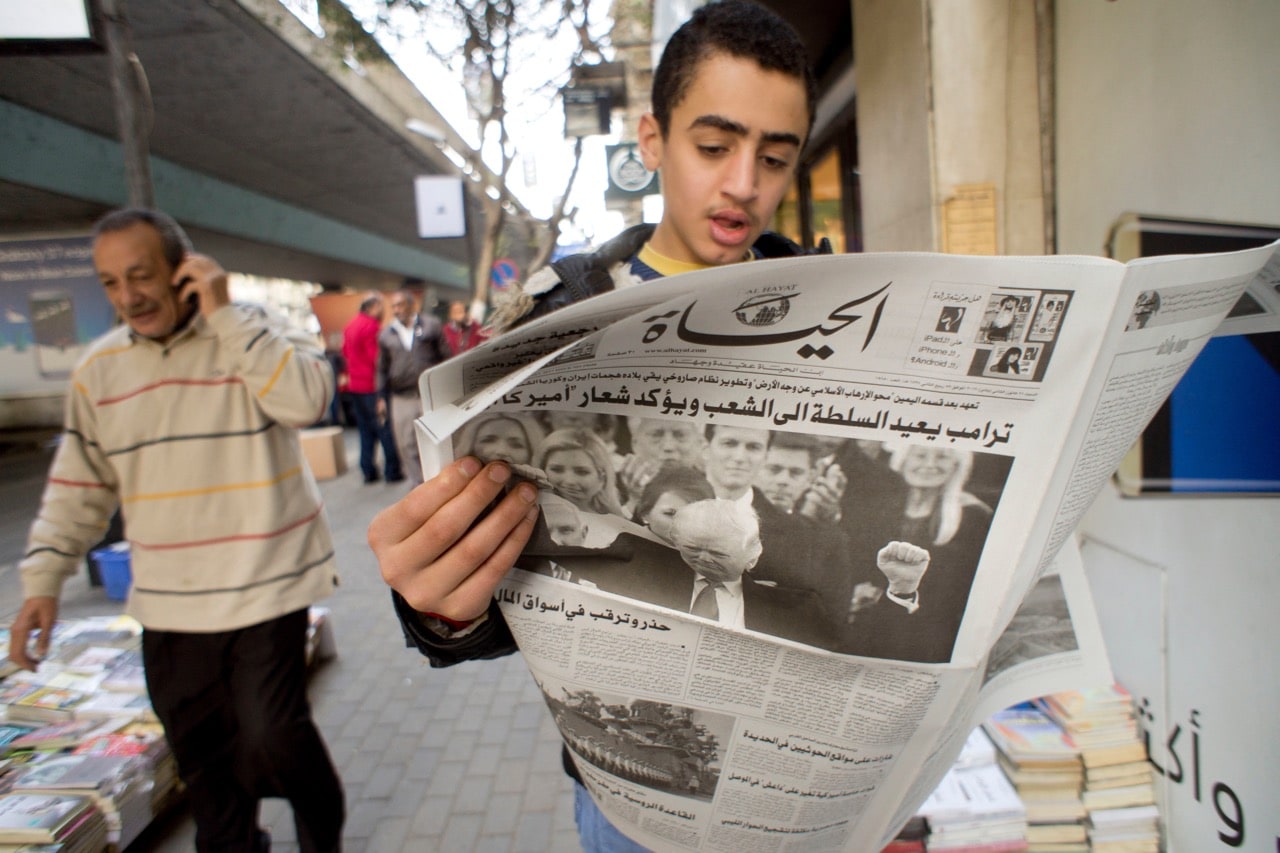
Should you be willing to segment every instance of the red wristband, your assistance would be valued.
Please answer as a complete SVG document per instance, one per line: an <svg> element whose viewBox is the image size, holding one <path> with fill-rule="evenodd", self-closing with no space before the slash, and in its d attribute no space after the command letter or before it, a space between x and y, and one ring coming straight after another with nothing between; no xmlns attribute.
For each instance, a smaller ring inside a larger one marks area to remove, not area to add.
<svg viewBox="0 0 1280 853"><path fill-rule="evenodd" d="M423 615L440 621L444 623L450 628L455 631L461 630L469 626L475 621L474 619L462 621L457 621L436 613L422 611Z"/></svg>

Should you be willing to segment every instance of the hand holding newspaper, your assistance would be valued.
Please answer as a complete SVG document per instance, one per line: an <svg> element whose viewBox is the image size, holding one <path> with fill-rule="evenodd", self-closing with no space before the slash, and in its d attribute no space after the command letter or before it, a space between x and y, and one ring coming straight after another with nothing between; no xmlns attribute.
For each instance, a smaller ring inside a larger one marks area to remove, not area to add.
<svg viewBox="0 0 1280 853"><path fill-rule="evenodd" d="M996 709L1033 695L1110 677L1071 533L1126 451L1279 243L1241 252L1117 262L1085 257L997 258L904 254L828 256L752 262L650 282L564 308L423 374L419 441L428 478L458 455L504 459L541 489L542 512L532 540L495 595L587 786L610 821L639 842L658 849L739 850L802 842L805 850L878 850L931 792L976 723Z"/></svg>

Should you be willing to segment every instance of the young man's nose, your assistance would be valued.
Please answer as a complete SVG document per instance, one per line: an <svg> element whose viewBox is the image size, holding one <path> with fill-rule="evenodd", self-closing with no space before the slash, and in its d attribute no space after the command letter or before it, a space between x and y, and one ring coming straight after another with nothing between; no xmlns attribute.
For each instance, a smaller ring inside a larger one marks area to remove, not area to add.
<svg viewBox="0 0 1280 853"><path fill-rule="evenodd" d="M744 148L733 155L726 168L723 189L726 194L738 201L745 201L754 198L757 192L758 170L758 162L754 152Z"/></svg>

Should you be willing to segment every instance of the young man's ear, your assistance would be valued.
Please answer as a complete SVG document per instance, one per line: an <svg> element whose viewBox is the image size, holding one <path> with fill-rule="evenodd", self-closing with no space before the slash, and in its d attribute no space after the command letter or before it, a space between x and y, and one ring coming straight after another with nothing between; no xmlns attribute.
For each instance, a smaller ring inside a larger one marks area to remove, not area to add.
<svg viewBox="0 0 1280 853"><path fill-rule="evenodd" d="M657 171L661 165L663 146L663 139L657 119L651 112L647 112L638 120L637 135L642 161L646 169L652 172Z"/></svg>

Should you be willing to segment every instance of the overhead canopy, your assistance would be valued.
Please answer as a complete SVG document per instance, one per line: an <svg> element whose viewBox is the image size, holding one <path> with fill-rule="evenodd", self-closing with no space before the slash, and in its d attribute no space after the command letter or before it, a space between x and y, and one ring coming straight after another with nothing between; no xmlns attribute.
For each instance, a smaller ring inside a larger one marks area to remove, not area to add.
<svg viewBox="0 0 1280 853"><path fill-rule="evenodd" d="M156 205L184 223L199 249L217 257L229 270L349 286L387 288L414 279L450 288L469 288L467 238L418 238L413 182L418 175L458 174L436 143L407 129L409 119L447 128L435 109L394 66L380 62L346 63L338 45L313 33L277 0L124 0L134 49L145 73L155 114L149 142ZM0 237L84 231L105 210L128 202L106 53L92 50L0 53ZM480 207L468 204L473 229Z"/></svg>

